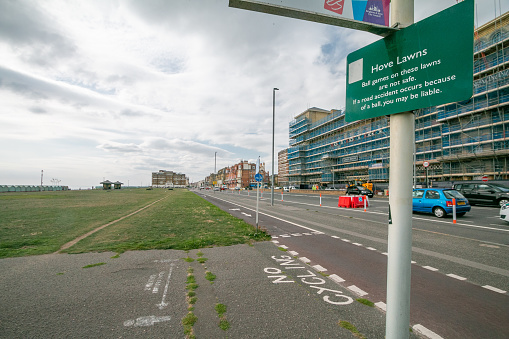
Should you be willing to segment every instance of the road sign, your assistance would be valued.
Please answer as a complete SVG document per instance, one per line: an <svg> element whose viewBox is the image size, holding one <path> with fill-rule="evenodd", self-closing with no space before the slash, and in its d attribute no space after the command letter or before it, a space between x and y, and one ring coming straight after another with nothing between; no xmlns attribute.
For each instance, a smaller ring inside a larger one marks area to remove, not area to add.
<svg viewBox="0 0 509 339"><path fill-rule="evenodd" d="M473 0L467 0L390 35L348 55L347 60L346 117L348 122L408 111L468 99L473 95L473 34L474 21Z"/></svg>
<svg viewBox="0 0 509 339"><path fill-rule="evenodd" d="M488 181L488 177L487 176L483 176L482 179L483 182L487 182Z"/></svg>
<svg viewBox="0 0 509 339"><path fill-rule="evenodd" d="M389 26L389 0L282 0L229 0L229 7L237 8L298 19L360 30L383 36L398 30Z"/></svg>
<svg viewBox="0 0 509 339"><path fill-rule="evenodd" d="M428 161L424 161L423 164L423 165L426 169L429 165L429 162Z"/></svg>
<svg viewBox="0 0 509 339"><path fill-rule="evenodd" d="M257 182L261 182L263 180L263 176L259 173L255 174L255 179Z"/></svg>

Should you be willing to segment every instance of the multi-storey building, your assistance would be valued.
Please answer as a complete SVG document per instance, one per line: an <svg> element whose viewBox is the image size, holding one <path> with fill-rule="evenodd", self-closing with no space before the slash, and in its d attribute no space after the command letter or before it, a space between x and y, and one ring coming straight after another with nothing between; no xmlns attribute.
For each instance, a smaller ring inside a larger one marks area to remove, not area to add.
<svg viewBox="0 0 509 339"><path fill-rule="evenodd" d="M508 159L509 149L509 12L475 30L473 97L466 101L447 104L415 111L415 163L416 181L425 181L424 161L429 161L428 176L431 181L448 182L461 180L478 179L485 176L489 179L509 179ZM358 181L373 182L378 189L386 188L389 176L390 118L385 116L349 123L345 122L344 112L340 110L328 111L316 108L311 108L298 115L290 123L290 145L288 149L289 175L289 185L305 187L316 184L341 186Z"/></svg>
<svg viewBox="0 0 509 339"><path fill-rule="evenodd" d="M256 186L255 173L256 175L256 164L246 161L242 161L237 164L220 169L216 175L212 174L205 179L206 182L212 180L209 178L213 177L216 178L216 186L226 186L230 189L252 187ZM265 185L270 182L269 177L269 173L265 171L265 165L263 162L260 166L260 173L263 177L262 184Z"/></svg>
<svg viewBox="0 0 509 339"><path fill-rule="evenodd" d="M188 186L189 182L189 178L186 177L185 174L178 173L174 173L173 171L160 170L157 172L152 172L152 187L184 187Z"/></svg>
<svg viewBox="0 0 509 339"><path fill-rule="evenodd" d="M283 150L278 152L278 185L281 186L289 186L289 178L288 176L289 172L288 155L288 151L289 150L285 149Z"/></svg>

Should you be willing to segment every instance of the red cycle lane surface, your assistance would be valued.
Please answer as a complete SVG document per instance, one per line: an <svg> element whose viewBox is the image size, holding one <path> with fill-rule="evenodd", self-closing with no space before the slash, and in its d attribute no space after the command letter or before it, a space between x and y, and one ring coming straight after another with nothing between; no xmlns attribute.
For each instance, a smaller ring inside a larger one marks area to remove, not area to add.
<svg viewBox="0 0 509 339"><path fill-rule="evenodd" d="M411 324L420 324L445 338L509 338L509 326L507 321L509 314L509 296L501 295L465 281L460 281L437 272L432 272L413 263L412 268L411 299ZM386 280L387 258L385 254L324 234L319 235L305 236L278 237L279 244L287 246L288 250L298 252L300 257L305 257L311 260L311 265L319 264L327 269L326 274L336 274L345 280L342 285L346 287L354 285L369 294L362 297L374 302L386 302Z"/></svg>

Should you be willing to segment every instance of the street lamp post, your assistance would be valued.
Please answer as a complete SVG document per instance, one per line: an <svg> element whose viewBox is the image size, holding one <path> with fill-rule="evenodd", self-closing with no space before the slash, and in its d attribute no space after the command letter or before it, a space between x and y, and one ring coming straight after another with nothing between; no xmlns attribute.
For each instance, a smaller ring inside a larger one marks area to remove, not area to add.
<svg viewBox="0 0 509 339"><path fill-rule="evenodd" d="M272 168L271 189L271 206L275 205L274 204L274 147L275 127L275 91L280 89L276 88L273 88L273 115L272 144Z"/></svg>

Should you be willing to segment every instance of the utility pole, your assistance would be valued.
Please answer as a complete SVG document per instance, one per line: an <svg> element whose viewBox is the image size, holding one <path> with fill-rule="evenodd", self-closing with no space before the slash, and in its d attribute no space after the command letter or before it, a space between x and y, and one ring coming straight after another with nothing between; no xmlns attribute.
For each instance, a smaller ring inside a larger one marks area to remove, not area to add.
<svg viewBox="0 0 509 339"><path fill-rule="evenodd" d="M390 156L389 201L392 223L388 227L388 252L387 287L386 338L391 339L409 338L410 314L411 262L412 242L412 191L413 155L415 140L414 124L415 120L414 112L405 112L397 114L390 115ZM391 7L391 25L398 24L398 28L404 28L414 23L414 0L392 0Z"/></svg>

